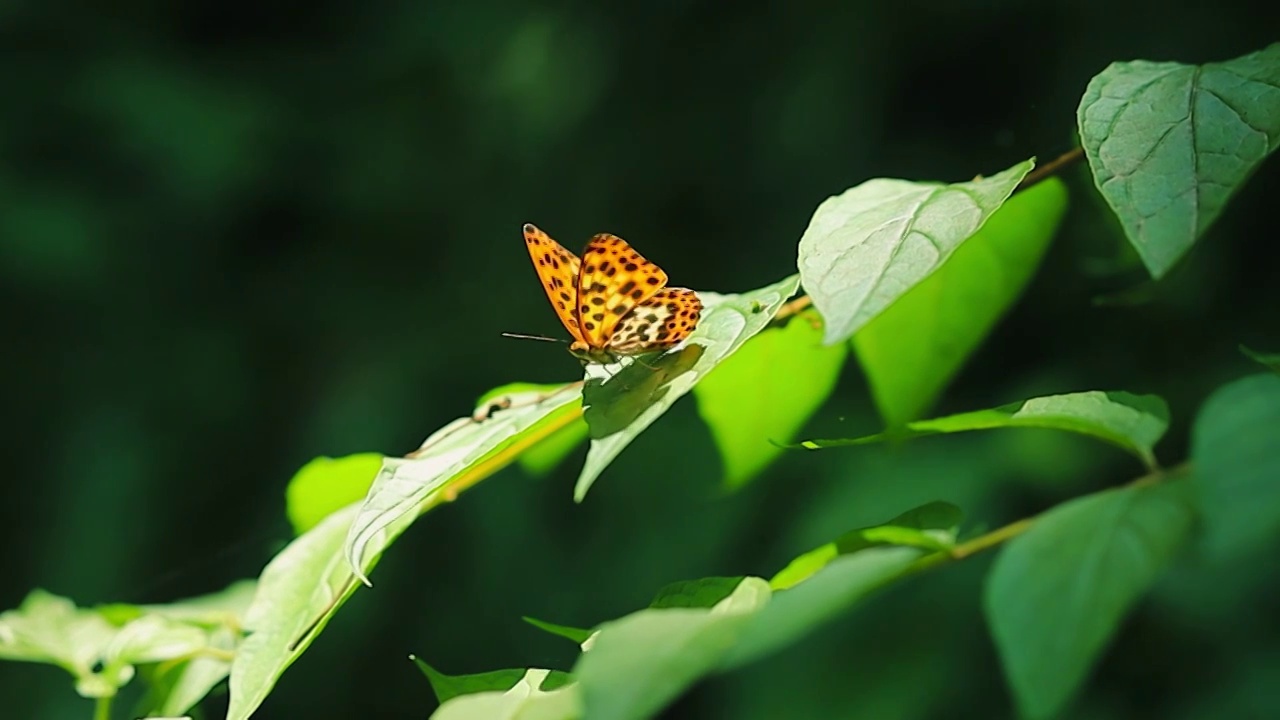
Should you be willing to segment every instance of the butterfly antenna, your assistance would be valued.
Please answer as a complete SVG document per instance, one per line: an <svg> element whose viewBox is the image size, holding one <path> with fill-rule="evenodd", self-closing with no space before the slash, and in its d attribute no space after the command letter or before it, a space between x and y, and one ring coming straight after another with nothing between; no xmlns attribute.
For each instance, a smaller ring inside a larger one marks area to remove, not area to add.
<svg viewBox="0 0 1280 720"><path fill-rule="evenodd" d="M567 343L568 341L563 339L537 335L521 334L504 332L500 335L510 338L535 340L547 342L552 342Z"/></svg>

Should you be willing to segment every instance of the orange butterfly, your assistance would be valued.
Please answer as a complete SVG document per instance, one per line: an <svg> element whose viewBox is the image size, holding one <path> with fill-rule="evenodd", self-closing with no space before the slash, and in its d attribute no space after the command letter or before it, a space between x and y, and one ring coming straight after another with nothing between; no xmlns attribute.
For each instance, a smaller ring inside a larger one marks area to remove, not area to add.
<svg viewBox="0 0 1280 720"><path fill-rule="evenodd" d="M523 235L537 274L559 318L574 339L568 350L584 362L613 363L623 356L641 355L670 348L690 336L699 321L702 305L696 293L689 289L666 287L667 275L661 268L642 257L620 238L608 233L597 234L590 239L580 259L532 224L524 224Z"/></svg>

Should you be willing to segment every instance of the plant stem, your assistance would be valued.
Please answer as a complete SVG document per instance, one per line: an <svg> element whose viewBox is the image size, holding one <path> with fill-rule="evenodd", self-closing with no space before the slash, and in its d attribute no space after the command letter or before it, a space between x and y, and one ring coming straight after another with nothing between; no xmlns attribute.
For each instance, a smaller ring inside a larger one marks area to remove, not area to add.
<svg viewBox="0 0 1280 720"><path fill-rule="evenodd" d="M1078 146L1045 164L1036 168L1025 176L1015 189L1013 193L1023 191L1075 164L1084 158L1084 152L1082 147Z"/></svg>
<svg viewBox="0 0 1280 720"><path fill-rule="evenodd" d="M95 702L95 707L93 716L93 720L110 720L112 697L98 697Z"/></svg>
<svg viewBox="0 0 1280 720"><path fill-rule="evenodd" d="M911 568L911 572L919 572L943 564L960 560L999 545L1024 533L1034 525L1038 515L1018 520L956 546L949 551L937 552L919 559ZM1158 484L1188 473L1191 469L1191 463L1187 461L1168 469L1156 469L1127 483L1123 487L1139 488Z"/></svg>

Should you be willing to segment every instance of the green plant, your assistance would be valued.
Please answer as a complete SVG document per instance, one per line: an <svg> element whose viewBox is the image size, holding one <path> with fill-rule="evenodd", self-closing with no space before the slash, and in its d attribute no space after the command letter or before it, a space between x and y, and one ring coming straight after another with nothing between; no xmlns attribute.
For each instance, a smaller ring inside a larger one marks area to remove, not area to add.
<svg viewBox="0 0 1280 720"><path fill-rule="evenodd" d="M794 642L878 589L1005 544L986 581L985 612L1019 710L1027 717L1053 717L1070 700L1135 601L1198 536L1211 557L1228 558L1273 539L1280 530L1280 384L1274 355L1247 351L1268 370L1227 383L1205 401L1195 419L1190 456L1167 468L1157 463L1155 447L1169 426L1169 410L1158 396L1096 389L1036 397L971 412L921 419L960 367L1030 282L1067 208L1067 186L1056 174L1086 159L1096 186L1153 279L1162 278L1221 215L1231 196L1280 142L1280 44L1232 61L1195 66L1140 61L1114 64L1089 82L1077 112L1081 147L1037 169L1031 159L991 176L955 185L874 179L822 202L799 243L799 273L755 291L730 295L702 292L704 317L687 345L656 360L610 368L588 365L585 380L563 385L508 384L481 397L475 412L442 428L404 459L364 455L310 463L289 484L289 515L299 536L253 580L208 596L166 605L83 608L39 590L0 618L0 658L58 664L74 676L79 694L96 700L95 717L110 718L112 697L137 673L149 686L138 713L161 717L188 713L210 689L229 677L230 720L247 719L409 524L512 462L545 473L585 440L590 446L573 495L578 501L630 442L690 390L725 460L727 488L741 487L787 453L883 442L925 442L928 435L1017 427L1047 428L1098 438L1133 455L1143 468L1131 482L1080 497L995 530L960 540L961 509L943 502L920 506L876 526L858 528L801 555L771 578L715 576L662 588L648 608L586 630L529 620L583 647L571 672L523 668L452 678L417 660L442 703L434 718L640 718L653 716L701 677L738 668ZM886 429L872 436L793 441L807 419L830 396L851 349L866 376Z"/></svg>

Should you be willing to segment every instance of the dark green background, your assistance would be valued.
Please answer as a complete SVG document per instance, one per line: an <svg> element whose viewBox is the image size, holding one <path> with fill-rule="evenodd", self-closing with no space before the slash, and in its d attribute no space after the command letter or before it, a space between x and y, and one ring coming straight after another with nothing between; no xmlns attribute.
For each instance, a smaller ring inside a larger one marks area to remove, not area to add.
<svg viewBox="0 0 1280 720"><path fill-rule="evenodd" d="M762 286L794 272L797 240L819 201L873 176L956 181L993 173L1033 154L1046 161L1073 146L1076 104L1090 77L1115 60L1223 61L1274 42L1280 5L1236 2L894 3L513 3L43 3L29 0L0 6L0 300L4 307L4 562L0 607L14 607L34 585L89 603L162 601L212 591L257 571L289 538L282 493L290 474L315 455L408 451L491 387L512 380L571 380L578 363L556 346L502 339L502 330L564 335L537 286L518 228L532 220L575 250L594 232L620 233L684 286L730 293ZM435 703L409 651L454 674L517 666L569 668L577 648L521 623L521 614L584 627L643 606L663 583L706 575L771 574L792 557L843 532L937 498L964 506L972 527L994 527L1075 495L1140 475L1138 463L1108 447L1039 430L922 439L897 451L872 447L788 456L741 494L721 494L717 453L688 398L623 454L580 507L570 501L580 454L544 480L508 469L418 522L266 702L261 718L423 718ZM1031 287L939 403L939 412L987 407L1038 394L1099 388L1159 393L1170 400L1176 423L1158 454L1168 463L1184 457L1189 418L1216 384L1252 370L1234 345L1280 350L1274 202L1280 191L1280 166L1273 158L1167 281L1148 289L1082 170L1068 173L1073 211ZM668 713L671 718L1010 717L1011 705L978 604L986 556L906 582L802 644L744 671L703 684ZM1259 717L1280 715L1280 623L1273 604L1280 582L1272 554L1214 566L1190 553L1132 616L1071 717ZM92 710L58 669L0 664L4 718L87 718ZM848 436L878 429L860 374L853 365L810 432ZM1096 308L1095 296L1134 289L1141 303ZM220 718L226 695L206 704Z"/></svg>

